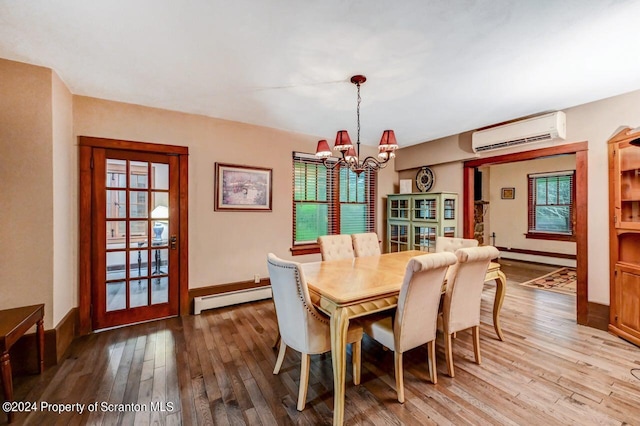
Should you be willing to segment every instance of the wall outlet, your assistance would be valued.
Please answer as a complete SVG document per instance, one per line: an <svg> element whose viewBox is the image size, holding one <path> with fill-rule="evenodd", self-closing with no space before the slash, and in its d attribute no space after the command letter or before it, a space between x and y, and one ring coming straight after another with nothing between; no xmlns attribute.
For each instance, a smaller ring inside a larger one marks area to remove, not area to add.
<svg viewBox="0 0 640 426"><path fill-rule="evenodd" d="M254 277L254 283L260 283L260 276L259 274L255 274Z"/></svg>

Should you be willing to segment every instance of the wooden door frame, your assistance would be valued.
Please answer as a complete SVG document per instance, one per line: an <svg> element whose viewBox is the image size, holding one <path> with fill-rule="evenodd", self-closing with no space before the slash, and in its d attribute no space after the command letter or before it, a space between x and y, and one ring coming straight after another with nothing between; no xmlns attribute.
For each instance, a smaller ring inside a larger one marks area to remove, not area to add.
<svg viewBox="0 0 640 426"><path fill-rule="evenodd" d="M179 167L179 233L179 271L178 275L179 309L179 316L189 315L188 278L188 153L188 147L109 139L83 136L78 136L79 150L79 334L83 335L92 332L91 302L92 303L91 262L91 232L85 232L92 229L92 152L94 148L113 149L162 154L178 156Z"/></svg>
<svg viewBox="0 0 640 426"><path fill-rule="evenodd" d="M465 238L474 238L474 171L476 167L524 161L565 154L576 154L576 176L575 181L576 201L576 266L577 274L577 323L583 325L589 325L588 280L588 209L587 201L588 191L587 173L588 142L570 143L553 147L471 160L464 162L463 191L463 233Z"/></svg>

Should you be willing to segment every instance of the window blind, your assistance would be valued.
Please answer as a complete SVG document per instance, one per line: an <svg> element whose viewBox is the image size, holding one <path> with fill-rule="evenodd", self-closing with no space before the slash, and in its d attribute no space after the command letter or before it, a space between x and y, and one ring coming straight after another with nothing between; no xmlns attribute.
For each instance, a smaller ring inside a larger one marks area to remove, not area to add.
<svg viewBox="0 0 640 426"><path fill-rule="evenodd" d="M318 236L325 235L371 232L375 231L375 218L376 174L368 170L358 175L347 168L339 167L332 169L326 168L321 160L310 154L293 152L293 245L315 243Z"/></svg>
<svg viewBox="0 0 640 426"><path fill-rule="evenodd" d="M528 229L530 233L542 232L574 235L573 227L575 212L575 171L564 171L560 172L528 174Z"/></svg>

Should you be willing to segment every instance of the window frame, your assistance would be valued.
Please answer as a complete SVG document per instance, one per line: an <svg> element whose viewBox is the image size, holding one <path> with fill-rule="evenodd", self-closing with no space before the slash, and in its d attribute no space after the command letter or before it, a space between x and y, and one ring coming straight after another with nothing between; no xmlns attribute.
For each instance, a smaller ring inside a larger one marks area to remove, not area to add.
<svg viewBox="0 0 640 426"><path fill-rule="evenodd" d="M563 241L576 241L576 170L567 170L565 171L558 171L542 173L527 174L528 184L528 209L527 213L528 217L527 231L525 235L526 239L533 239ZM570 176L570 200L569 204L537 204L535 200L537 183L537 179L542 178L561 177L564 176ZM561 232L541 231L535 230L536 214L536 206L569 206L570 232Z"/></svg>
<svg viewBox="0 0 640 426"><path fill-rule="evenodd" d="M377 173L369 170L362 173L367 173L364 179L364 202L360 202L356 195L356 201L341 201L341 181L341 165L331 169L326 169L327 174L326 183L326 201L318 201L327 204L327 213L328 217L327 224L327 235L335 235L340 234L341 220L341 206L347 204L366 204L365 223L365 232L376 232L376 203ZM293 256L320 253L318 242L296 242L296 205L303 200L296 200L296 163L301 162L308 164L315 164L323 166L323 161L312 154L297 152L292 152L292 236L291 251ZM336 162L338 160L330 157L329 162Z"/></svg>

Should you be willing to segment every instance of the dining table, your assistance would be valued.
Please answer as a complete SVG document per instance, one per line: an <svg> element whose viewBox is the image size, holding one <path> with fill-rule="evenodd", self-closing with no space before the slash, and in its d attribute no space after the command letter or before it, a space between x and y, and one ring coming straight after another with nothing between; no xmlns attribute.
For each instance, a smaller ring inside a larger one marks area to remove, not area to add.
<svg viewBox="0 0 640 426"><path fill-rule="evenodd" d="M344 420L346 364L346 337L350 320L395 308L403 281L407 264L412 257L427 254L422 251L403 251L393 253L339 260L312 262L301 264L311 298L315 306L330 317L331 348L334 379L334 400L333 425L342 425ZM491 262L484 281L496 280L496 289L493 307L493 318L494 328L499 340L504 339L500 324L499 314L504 299L506 284L506 277L500 269L500 263Z"/></svg>

